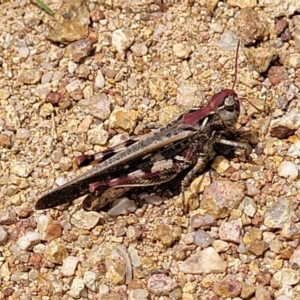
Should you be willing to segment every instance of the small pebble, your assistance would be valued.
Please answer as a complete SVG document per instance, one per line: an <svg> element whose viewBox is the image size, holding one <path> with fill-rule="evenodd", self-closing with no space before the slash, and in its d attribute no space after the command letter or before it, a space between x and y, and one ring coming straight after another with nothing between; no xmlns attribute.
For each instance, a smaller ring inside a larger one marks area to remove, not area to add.
<svg viewBox="0 0 300 300"><path fill-rule="evenodd" d="M2 226L0 226L0 245L4 245L6 243L8 236L6 231L4 227Z"/></svg>
<svg viewBox="0 0 300 300"><path fill-rule="evenodd" d="M213 248L209 247L201 251L196 252L195 254L191 254L185 261L179 263L179 270L187 274L189 273L193 274L197 274L206 273L206 274L213 273L221 273L226 270L227 264L218 254Z"/></svg>
<svg viewBox="0 0 300 300"><path fill-rule="evenodd" d="M290 161L283 161L278 168L278 175L285 178L290 178L288 179L295 180L297 177L298 179L299 172L298 168L296 164Z"/></svg>
<svg viewBox="0 0 300 300"><path fill-rule="evenodd" d="M171 278L168 276L164 274L156 274L151 276L148 280L147 284L148 290L152 293L157 296L165 296L169 294L170 292L176 288L178 284Z"/></svg>
<svg viewBox="0 0 300 300"><path fill-rule="evenodd" d="M78 257L72 256L67 256L63 261L62 269L61 270L63 275L69 277L69 276L73 276L77 267L79 261Z"/></svg>
<svg viewBox="0 0 300 300"><path fill-rule="evenodd" d="M188 42L181 42L183 43L178 43L173 45L173 50L175 55L179 58L183 59L187 59L190 55L192 50Z"/></svg>
<svg viewBox="0 0 300 300"><path fill-rule="evenodd" d="M100 219L100 217L99 213L92 211L89 212L80 210L76 212L71 216L71 218L70 223L78 228L83 229L89 230L95 227L98 223Z"/></svg>
<svg viewBox="0 0 300 300"><path fill-rule="evenodd" d="M40 237L39 233L38 233L34 231L29 231L24 234L26 235L21 236L17 242L20 248L20 249L25 250L31 250L33 247L34 246L39 243L41 238Z"/></svg>

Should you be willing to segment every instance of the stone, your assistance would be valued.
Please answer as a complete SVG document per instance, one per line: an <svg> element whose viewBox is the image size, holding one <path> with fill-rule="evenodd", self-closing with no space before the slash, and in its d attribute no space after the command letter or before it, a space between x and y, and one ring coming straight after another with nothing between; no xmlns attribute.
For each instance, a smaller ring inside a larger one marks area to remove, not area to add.
<svg viewBox="0 0 300 300"><path fill-rule="evenodd" d="M107 143L109 136L108 132L104 129L103 128L103 124L101 124L96 127L89 130L88 130L87 134L88 136L88 140L91 144L95 145L99 145L103 146Z"/></svg>
<svg viewBox="0 0 300 300"><path fill-rule="evenodd" d="M140 57L141 57L147 54L148 50L147 46L145 45L147 44L141 43L136 43L131 46L131 50L135 56Z"/></svg>
<svg viewBox="0 0 300 300"><path fill-rule="evenodd" d="M300 66L300 54L298 53L292 53L288 55L285 62L287 66L292 67L290 68L298 69Z"/></svg>
<svg viewBox="0 0 300 300"><path fill-rule="evenodd" d="M200 202L200 207L210 214L216 218L224 218L230 215L232 210L238 207L245 195L245 186L242 184L234 182L224 179L220 180L216 180L209 186L205 190L203 194L201 204Z"/></svg>
<svg viewBox="0 0 300 300"><path fill-rule="evenodd" d="M78 127L77 132L78 133L83 133L88 132L88 130L92 124L94 119L92 116L86 116L81 122Z"/></svg>
<svg viewBox="0 0 300 300"><path fill-rule="evenodd" d="M270 126L271 127L270 132L271 136L276 137L280 139L285 139L290 136L294 134L296 130L300 127L300 113L296 110L291 110L290 112L282 117L276 119L271 121Z"/></svg>
<svg viewBox="0 0 300 300"><path fill-rule="evenodd" d="M36 84L39 82L40 82L42 75L42 71L38 69L34 68L30 68L32 69L23 69L20 74L19 77L19 79L22 83L27 84Z"/></svg>
<svg viewBox="0 0 300 300"><path fill-rule="evenodd" d="M242 43L246 46L252 45L259 41L263 40L264 38L268 37L268 31L263 19L260 16L257 11L250 7L246 7L242 9L241 8L240 12L235 15L234 22L234 26L239 29L236 31Z"/></svg>
<svg viewBox="0 0 300 300"><path fill-rule="evenodd" d="M159 240L164 245L168 247L172 245L176 240L180 238L180 235L181 231L179 227L175 226L171 226L167 224L160 223L155 227L155 231L154 235L155 239Z"/></svg>
<svg viewBox="0 0 300 300"><path fill-rule="evenodd" d="M279 176L293 180L297 179L299 174L299 172L298 168L296 164L290 161L284 161L279 165L278 170L278 174Z"/></svg>
<svg viewBox="0 0 300 300"><path fill-rule="evenodd" d="M49 24L51 29L48 36L48 39L54 42L58 42L63 44L67 44L87 37L89 28L90 20L90 15L85 1L81 0L75 0L71 2L64 2L55 12L54 17L50 20Z"/></svg>
<svg viewBox="0 0 300 300"><path fill-rule="evenodd" d="M239 219L228 222L224 222L223 225L222 223L219 229L219 233L220 239L231 242L236 243L240 243L241 237L241 233L243 225L241 220L239 217Z"/></svg>
<svg viewBox="0 0 300 300"><path fill-rule="evenodd" d="M226 277L219 282L217 282L214 288L215 293L219 296L223 298L234 298L240 295L242 290L242 284L232 275L227 275Z"/></svg>
<svg viewBox="0 0 300 300"><path fill-rule="evenodd" d="M290 240L290 239L292 240L299 239L300 237L300 224L291 222L286 222L283 227L281 232L282 236Z"/></svg>
<svg viewBox="0 0 300 300"><path fill-rule="evenodd" d="M216 220L215 219L212 215L206 214L204 215L196 214L192 216L190 220L190 226L193 228L209 229L216 224Z"/></svg>
<svg viewBox="0 0 300 300"><path fill-rule="evenodd" d="M73 61L73 62L78 63L83 59L90 55L90 54L93 49L93 44L91 40L89 39L81 39L72 43L67 46L65 52L64 51L64 56L67 57Z"/></svg>
<svg viewBox="0 0 300 300"><path fill-rule="evenodd" d="M294 249L293 253L290 258L290 260L289 260L291 264L295 264L299 269L300 265L300 249Z"/></svg>
<svg viewBox="0 0 300 300"><path fill-rule="evenodd" d="M211 245L214 239L211 236L211 235L203 230L199 230L193 233L194 240L194 244L201 247L202 248L206 248Z"/></svg>
<svg viewBox="0 0 300 300"><path fill-rule="evenodd" d="M164 99L166 91L166 83L164 79L158 76L156 77L150 77L148 81L148 85L150 97L158 101L160 101Z"/></svg>
<svg viewBox="0 0 300 300"><path fill-rule="evenodd" d="M122 54L123 53L133 44L134 40L134 36L132 30L128 28L119 28L121 29L116 29L116 30L112 32L112 44L116 49L118 52Z"/></svg>
<svg viewBox="0 0 300 300"><path fill-rule="evenodd" d="M237 46L238 38L234 32L229 30L227 32L226 30L223 34L222 33L218 42L219 47L224 51L235 51Z"/></svg>
<svg viewBox="0 0 300 300"><path fill-rule="evenodd" d="M278 55L277 50L271 47L267 48L258 47L256 48L245 48L244 51L247 58L253 69L259 73L263 73L267 71L269 68L272 62L277 58Z"/></svg>
<svg viewBox="0 0 300 300"><path fill-rule="evenodd" d="M137 112L134 110L128 110L124 108L115 108L111 114L109 118L109 126L110 128L115 130L120 133L125 132L129 132L129 133L133 132L134 129L136 125L137 117Z"/></svg>
<svg viewBox="0 0 300 300"><path fill-rule="evenodd" d="M90 114L96 118L101 120L104 121L108 119L111 113L111 106L112 108L111 102L107 97L107 95L102 93L103 94L97 94L87 99L79 101L79 105L83 106L88 107Z"/></svg>
<svg viewBox="0 0 300 300"><path fill-rule="evenodd" d="M108 270L106 274L106 278L111 284L116 285L121 284L125 282L126 271L126 267L125 262L123 262L116 264L117 263L113 263L107 267Z"/></svg>
<svg viewBox="0 0 300 300"><path fill-rule="evenodd" d="M95 272L91 271L86 271L83 276L83 281L86 287L90 290L94 292L98 292L99 290L99 274Z"/></svg>
<svg viewBox="0 0 300 300"><path fill-rule="evenodd" d="M300 280L300 275L298 270L296 270L288 268L283 268L274 274L274 278L283 285L287 285L292 286L298 284Z"/></svg>
<svg viewBox="0 0 300 300"><path fill-rule="evenodd" d="M218 174L222 175L229 169L230 165L230 163L228 159L227 159L223 156L216 156L213 161L212 166L212 167Z"/></svg>
<svg viewBox="0 0 300 300"><path fill-rule="evenodd" d="M155 295L158 296L164 296L168 295L171 291L175 289L178 285L174 280L165 274L155 274L151 276L150 276L147 282L147 286L149 291Z"/></svg>
<svg viewBox="0 0 300 300"><path fill-rule="evenodd" d="M105 80L101 71L102 70L99 70L98 69L97 74L95 78L95 87L100 88L98 89L102 89L103 88L105 84Z"/></svg>
<svg viewBox="0 0 300 300"><path fill-rule="evenodd" d="M182 61L181 67L181 71L183 79L185 79L185 80L192 76L192 74L188 61L184 60L185 61Z"/></svg>
<svg viewBox="0 0 300 300"><path fill-rule="evenodd" d="M71 216L70 223L78 228L83 229L89 230L95 227L99 222L100 218L100 214L96 212L92 211L89 212L87 211L80 210L76 212Z"/></svg>
<svg viewBox="0 0 300 300"><path fill-rule="evenodd" d="M199 87L197 85L193 84L183 84L178 87L177 92L176 102L178 106L188 109L191 108L200 107L203 102L204 98L203 94L199 91Z"/></svg>
<svg viewBox="0 0 300 300"><path fill-rule="evenodd" d="M226 268L227 268L227 264L218 254L211 246L201 251L198 251L194 254L193 254L184 261L179 263L179 270L187 274L199 274L206 273L204 274L216 273L220 273L225 272Z"/></svg>
<svg viewBox="0 0 300 300"><path fill-rule="evenodd" d="M61 270L63 275L67 277L72 276L74 275L79 261L79 258L74 256L68 256L63 260L63 264Z"/></svg>
<svg viewBox="0 0 300 300"><path fill-rule="evenodd" d="M258 240L255 240L251 242L248 248L249 252L257 256L261 256L268 248L268 244L266 242Z"/></svg>
<svg viewBox="0 0 300 300"><path fill-rule="evenodd" d="M0 225L0 245L4 245L6 243L8 236L7 232L4 227Z"/></svg>
<svg viewBox="0 0 300 300"><path fill-rule="evenodd" d="M39 243L41 239L40 235L37 232L33 231L28 231L22 236L18 239L17 244L19 245L20 249L25 250L27 251L32 249L35 245Z"/></svg>
<svg viewBox="0 0 300 300"><path fill-rule="evenodd" d="M285 197L282 197L277 201L267 208L265 215L264 223L267 227L272 228L279 228L281 229L284 225L286 223L292 221L293 215L294 217L294 212L293 205L291 200Z"/></svg>
<svg viewBox="0 0 300 300"><path fill-rule="evenodd" d="M287 151L287 154L286 155L293 158L299 158L300 156L300 141L296 141L295 143L291 145Z"/></svg>
<svg viewBox="0 0 300 300"><path fill-rule="evenodd" d="M268 71L268 77L270 81L273 85L277 85L286 80L287 80L289 75L287 71L284 67L280 66L271 66Z"/></svg>
<svg viewBox="0 0 300 300"><path fill-rule="evenodd" d="M51 262L57 264L62 265L64 260L68 255L68 252L65 246L62 242L57 239L52 241L45 246L44 253L44 257Z"/></svg>
<svg viewBox="0 0 300 300"><path fill-rule="evenodd" d="M176 57L177 57L181 59L187 59L190 55L192 50L191 47L188 42L184 41L184 42L174 44L173 47L173 51Z"/></svg>
<svg viewBox="0 0 300 300"><path fill-rule="evenodd" d="M78 277L75 277L72 282L69 293L69 296L74 298L77 299L83 298L82 296L86 289L84 283L82 279Z"/></svg>

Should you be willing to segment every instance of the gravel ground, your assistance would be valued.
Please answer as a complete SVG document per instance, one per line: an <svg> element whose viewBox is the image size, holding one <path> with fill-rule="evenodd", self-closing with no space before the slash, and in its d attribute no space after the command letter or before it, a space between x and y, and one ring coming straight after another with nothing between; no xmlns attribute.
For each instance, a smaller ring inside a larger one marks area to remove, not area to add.
<svg viewBox="0 0 300 300"><path fill-rule="evenodd" d="M0 299L202 299L206 300L230 299L285 300L300 299L299 195L300 119L299 104L300 72L300 1L255 0L223 1L206 0L192 1L111 0L87 1L46 2L56 13L53 18L29 1L1 1L0 66L0 153ZM76 177L88 168L77 170L73 164L73 158L83 153L95 153L145 132L150 125L162 125L186 109L203 106L212 95L224 88L232 88L235 72L235 52L237 40L241 41L238 59L238 74L235 89L241 98L248 98L259 110L246 101L237 128L258 135L250 157L236 156L232 158L217 156L207 170L193 181L190 188L190 210L185 213L178 194L162 193L147 194L129 193L128 197L143 196L146 201L133 212L115 216L104 211L84 211L81 199L55 209L36 211L34 205L43 193Z"/></svg>

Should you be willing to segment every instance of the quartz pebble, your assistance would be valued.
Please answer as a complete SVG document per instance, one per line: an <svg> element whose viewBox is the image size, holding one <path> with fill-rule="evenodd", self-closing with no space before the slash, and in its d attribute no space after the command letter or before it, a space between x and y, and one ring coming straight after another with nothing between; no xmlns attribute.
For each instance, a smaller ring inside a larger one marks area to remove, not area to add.
<svg viewBox="0 0 300 300"><path fill-rule="evenodd" d="M213 248L209 247L201 251L199 251L189 257L184 261L179 263L179 270L185 273L197 274L206 273L206 274L213 273L221 273L225 271L227 264L218 254Z"/></svg>
<svg viewBox="0 0 300 300"><path fill-rule="evenodd" d="M285 268L281 269L281 270L274 274L274 278L282 284L285 285L293 285L291 286L298 284L300 280L300 275L298 271L293 269Z"/></svg>
<svg viewBox="0 0 300 300"><path fill-rule="evenodd" d="M84 273L83 280L84 283L87 288L94 292L98 292L99 288L99 276L96 272L88 271Z"/></svg>
<svg viewBox="0 0 300 300"><path fill-rule="evenodd" d="M299 173L297 165L292 162L288 161L283 161L278 168L278 172L279 176L286 178L288 178L292 180L294 180L298 177Z"/></svg>
<svg viewBox="0 0 300 300"><path fill-rule="evenodd" d="M134 41L134 37L133 32L129 29L123 28L122 28L115 30L112 34L112 45L114 45L119 53L122 53L130 47Z"/></svg>
<svg viewBox="0 0 300 300"><path fill-rule="evenodd" d="M0 226L0 245L2 245L6 243L8 236L6 231L4 227L2 226Z"/></svg>
<svg viewBox="0 0 300 300"><path fill-rule="evenodd" d="M88 133L88 139L91 144L98 145L105 145L107 142L109 136L108 132L104 129L103 128L103 124L101 124L96 127L89 130L88 129L87 135Z"/></svg>
<svg viewBox="0 0 300 300"><path fill-rule="evenodd" d="M93 228L98 224L100 217L100 215L96 212L90 211L92 212L89 212L80 210L75 213L72 216L70 221L72 225L76 226L77 228L86 229L88 230Z"/></svg>
<svg viewBox="0 0 300 300"><path fill-rule="evenodd" d="M75 274L75 271L77 267L79 260L77 257L73 256L67 256L63 261L62 270L62 274L65 276L71 276Z"/></svg>
<svg viewBox="0 0 300 300"><path fill-rule="evenodd" d="M239 243L241 238L242 223L241 219L239 219L232 221L223 223L220 227L219 231L219 235L222 240L228 241L236 243Z"/></svg>
<svg viewBox="0 0 300 300"><path fill-rule="evenodd" d="M213 239L208 233L203 230L199 230L195 232L194 233L193 235L194 239L194 243L202 248L206 248L212 244L213 240Z"/></svg>
<svg viewBox="0 0 300 300"><path fill-rule="evenodd" d="M84 283L82 279L76 276L72 282L70 289L70 293L69 291L70 296L76 299L80 299L85 294L83 294L85 291L85 287Z"/></svg>
<svg viewBox="0 0 300 300"><path fill-rule="evenodd" d="M179 58L183 59L187 59L189 56L192 50L188 42L183 42L181 43L177 43L173 45L173 50L175 55Z"/></svg>
<svg viewBox="0 0 300 300"><path fill-rule="evenodd" d="M232 209L236 208L241 202L244 196L244 185L237 183L232 182L225 180L219 180L214 182L205 189L202 200L200 204L201 208L203 209L216 218L223 218L229 215Z"/></svg>
<svg viewBox="0 0 300 300"><path fill-rule="evenodd" d="M281 228L288 222L292 220L294 212L293 208L292 201L287 198L283 197L267 208L265 215L265 218L264 223L267 227L272 228Z"/></svg>
<svg viewBox="0 0 300 300"><path fill-rule="evenodd" d="M176 282L168 276L164 274L157 274L153 275L148 279L147 286L150 292L157 296L164 296L168 295L171 291L175 289L177 286Z"/></svg>
<svg viewBox="0 0 300 300"><path fill-rule="evenodd" d="M29 231L24 234L26 235L21 236L17 242L20 248L20 249L24 250L28 250L32 249L34 245L38 244L40 241L40 236L37 232L33 231Z"/></svg>

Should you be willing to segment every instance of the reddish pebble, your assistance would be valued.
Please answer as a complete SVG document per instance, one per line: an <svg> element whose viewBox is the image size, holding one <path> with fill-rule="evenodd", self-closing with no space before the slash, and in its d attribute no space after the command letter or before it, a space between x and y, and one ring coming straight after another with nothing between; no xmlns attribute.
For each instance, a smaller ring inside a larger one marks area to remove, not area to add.
<svg viewBox="0 0 300 300"><path fill-rule="evenodd" d="M55 239L61 236L62 234L62 228L60 224L50 224L47 229L45 233L46 233L45 238L45 240L50 241Z"/></svg>
<svg viewBox="0 0 300 300"><path fill-rule="evenodd" d="M49 92L46 97L46 102L48 102L52 104L57 104L61 101L62 97L62 95L60 93L56 92Z"/></svg>
<svg viewBox="0 0 300 300"><path fill-rule="evenodd" d="M196 214L192 216L190 222L192 228L196 228L207 229L211 227L215 224L215 219L212 215L208 214L203 215L197 214Z"/></svg>
<svg viewBox="0 0 300 300"><path fill-rule="evenodd" d="M273 85L277 85L281 83L283 81L287 79L288 79L288 73L284 67L278 66L273 66L269 69L268 73L268 77L270 81Z"/></svg>
<svg viewBox="0 0 300 300"><path fill-rule="evenodd" d="M173 290L177 287L177 283L171 278L168 276L164 274L154 274L148 279L148 283L147 285L150 292L157 296L165 296L167 295Z"/></svg>
<svg viewBox="0 0 300 300"><path fill-rule="evenodd" d="M30 256L28 263L30 265L34 267L34 268L38 268L40 263L42 259L43 258L41 254L37 253L32 253Z"/></svg>
<svg viewBox="0 0 300 300"><path fill-rule="evenodd" d="M100 20L105 18L105 17L102 11L100 10L93 10L90 14L91 18L93 22L98 22Z"/></svg>
<svg viewBox="0 0 300 300"><path fill-rule="evenodd" d="M280 19L276 21L274 29L275 33L277 36L284 32L284 31L288 26L288 21L285 19Z"/></svg>

